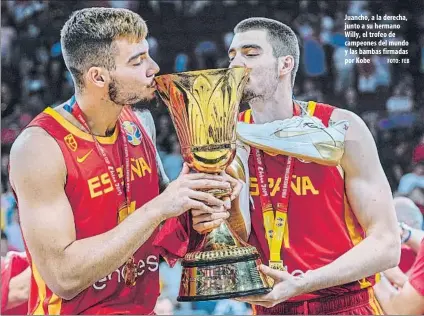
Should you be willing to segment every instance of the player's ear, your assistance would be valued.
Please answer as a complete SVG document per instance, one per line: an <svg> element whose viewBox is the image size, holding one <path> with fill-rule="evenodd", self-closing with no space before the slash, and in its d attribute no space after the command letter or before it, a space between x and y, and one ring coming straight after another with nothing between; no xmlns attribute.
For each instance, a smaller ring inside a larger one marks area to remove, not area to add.
<svg viewBox="0 0 424 316"><path fill-rule="evenodd" d="M286 75L291 73L291 72L294 67L294 60L293 56L289 55L285 56L282 56L278 58L278 68L279 76L282 77Z"/></svg>
<svg viewBox="0 0 424 316"><path fill-rule="evenodd" d="M86 80L99 87L103 87L108 84L108 83L110 79L109 70L108 72L105 68L93 66L89 68L86 74Z"/></svg>

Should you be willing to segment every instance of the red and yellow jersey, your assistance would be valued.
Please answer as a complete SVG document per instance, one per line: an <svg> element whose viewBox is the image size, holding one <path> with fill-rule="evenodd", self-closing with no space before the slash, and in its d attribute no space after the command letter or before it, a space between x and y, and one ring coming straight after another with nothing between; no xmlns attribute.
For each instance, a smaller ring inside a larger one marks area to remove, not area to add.
<svg viewBox="0 0 424 316"><path fill-rule="evenodd" d="M132 201L129 208L123 207L126 200L124 196L118 198L109 175L105 161L98 153L91 135L77 128L52 108L48 108L28 125L41 127L55 139L60 147L66 164L67 172L65 191L73 211L77 240L104 233L114 228L132 212L155 197L159 194L159 184L154 145L130 108L125 107L121 114L128 141L131 170L131 181ZM98 281L71 300L63 300L51 291L41 277L27 250L32 270L31 288L29 303L29 314L148 314L153 311L159 292L159 249L151 245L157 234L157 229L149 239L134 254L138 275L136 286L125 286L123 266ZM106 151L116 169L118 175L123 181L123 156L120 145L119 128L115 128L114 134L109 137L96 137Z"/></svg>
<svg viewBox="0 0 424 316"><path fill-rule="evenodd" d="M297 159L295 159L291 183L291 190L288 213L288 223L281 252L281 257L289 273L302 272L319 268L331 263L361 241L366 236L351 209L344 189L345 183L341 166L330 167ZM269 261L270 252L265 233L260 199L258 182L255 169L253 154L251 150L249 161L250 185L250 194L252 198L251 212L252 231L249 238L249 243L257 247L265 264ZM283 183L284 172L288 156L266 154L264 151L264 164L266 168L270 195L275 210ZM293 301L305 300L328 295L352 291L372 286L375 278L373 276L366 279L336 287L326 289L293 298ZM334 108L328 105L309 102L307 110L309 114L320 118L326 126ZM250 111L240 113L239 121L250 122Z"/></svg>

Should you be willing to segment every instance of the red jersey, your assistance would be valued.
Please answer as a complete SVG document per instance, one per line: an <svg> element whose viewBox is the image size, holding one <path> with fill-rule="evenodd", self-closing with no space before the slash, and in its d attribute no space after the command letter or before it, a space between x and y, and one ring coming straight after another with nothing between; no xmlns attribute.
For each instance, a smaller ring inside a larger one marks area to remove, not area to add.
<svg viewBox="0 0 424 316"><path fill-rule="evenodd" d="M28 268L29 264L25 253L21 252L9 252L5 258L1 257L1 315L23 315L27 314L28 310L28 301L25 302L15 307L5 310L8 302L9 288L10 280L21 273Z"/></svg>
<svg viewBox="0 0 424 316"><path fill-rule="evenodd" d="M405 273L406 273L410 270L414 263L416 259L416 254L413 249L406 245L402 245L401 248L401 257L399 265L398 265L401 270Z"/></svg>
<svg viewBox="0 0 424 316"><path fill-rule="evenodd" d="M290 273L317 269L334 261L361 241L366 236L351 209L344 189L345 184L341 167L330 167L294 158L294 164L291 182L291 191L288 210L288 222L284 240L281 250L281 257L288 272ZM253 151L249 155L250 193L252 198L251 213L252 230L248 242L259 250L263 263L268 264L270 257L270 251L266 237L257 176L255 166ZM275 210L281 194L286 166L287 156L268 154L264 152L265 175L268 179L268 185L272 203ZM370 287L375 283L374 276L356 282L326 289L292 298L291 301L306 300L323 296L348 292ZM328 105L309 102L307 108L308 113L317 117L327 126L329 119L334 108ZM250 122L250 113L247 111L240 114L239 121Z"/></svg>
<svg viewBox="0 0 424 316"><path fill-rule="evenodd" d="M65 191L73 211L77 240L102 234L112 229L128 215L128 208L123 206L126 201L124 196L118 198L107 170L107 165L96 149L92 136L77 128L52 108L48 108L28 125L41 127L55 139L61 150L66 164L67 172ZM29 302L29 314L152 314L159 292L159 248L153 246L153 241L157 234L158 228L152 235L134 254L138 275L136 286L125 286L123 266L98 281L71 300L62 299L51 291L41 277L27 249L28 258L32 269L31 290ZM129 210L129 214L159 194L159 183L156 162L156 151L151 140L130 108L125 107L121 114L124 128L127 134L131 171L131 182L132 200ZM124 162L119 128L115 128L114 134L109 137L96 137L107 153L116 169L119 178L123 179L123 166Z"/></svg>
<svg viewBox="0 0 424 316"><path fill-rule="evenodd" d="M423 239L420 246L419 252L418 252L416 260L411 270L411 275L410 273L409 281L412 286L421 296L424 296L424 239Z"/></svg>

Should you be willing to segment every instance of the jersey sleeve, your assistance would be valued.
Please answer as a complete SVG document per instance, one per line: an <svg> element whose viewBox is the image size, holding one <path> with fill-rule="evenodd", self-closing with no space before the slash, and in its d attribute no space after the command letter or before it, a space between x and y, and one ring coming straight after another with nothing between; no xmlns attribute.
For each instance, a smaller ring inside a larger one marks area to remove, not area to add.
<svg viewBox="0 0 424 316"><path fill-rule="evenodd" d="M163 224L153 243L154 246L159 248L160 253L171 267L180 259L184 257L186 253L200 250L204 243L206 235L200 234L193 229L191 214L188 212L181 215L177 218L170 218Z"/></svg>

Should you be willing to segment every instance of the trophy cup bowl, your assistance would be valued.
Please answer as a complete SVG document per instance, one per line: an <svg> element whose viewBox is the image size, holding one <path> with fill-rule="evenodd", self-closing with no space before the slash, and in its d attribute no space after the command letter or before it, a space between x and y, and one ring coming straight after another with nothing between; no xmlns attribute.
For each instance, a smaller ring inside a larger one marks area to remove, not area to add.
<svg viewBox="0 0 424 316"><path fill-rule="evenodd" d="M250 69L238 67L229 69L213 69L162 75L155 78L157 85L157 93L168 108L180 142L183 159L187 162L190 167L200 172L217 174L226 169L232 163L236 153L236 128L239 105L243 90L248 80ZM198 301L230 298L267 293L272 289L268 278L259 271L257 266L261 264L259 253L256 248L249 245L241 239L234 228L245 222L231 226L228 220L207 234L204 245L202 250L186 254L182 262L183 269L178 301ZM230 192L223 190L207 190L219 198L230 195ZM242 216L235 216L239 222Z"/></svg>

